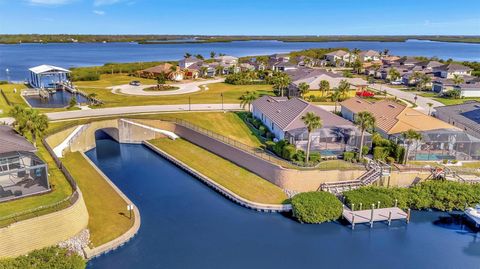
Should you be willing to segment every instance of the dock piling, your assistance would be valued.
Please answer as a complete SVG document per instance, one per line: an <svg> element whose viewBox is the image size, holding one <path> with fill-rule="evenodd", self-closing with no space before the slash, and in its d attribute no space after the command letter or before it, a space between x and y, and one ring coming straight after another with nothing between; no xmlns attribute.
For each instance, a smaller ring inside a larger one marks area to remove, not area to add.
<svg viewBox="0 0 480 269"><path fill-rule="evenodd" d="M372 203L371 216L370 223L370 227L373 228L374 218L374 209L375 205L373 204Z"/></svg>
<svg viewBox="0 0 480 269"><path fill-rule="evenodd" d="M360 203L359 206L360 210L359 208L360 212L362 209L362 203Z"/></svg>
<svg viewBox="0 0 480 269"><path fill-rule="evenodd" d="M410 222L411 212L410 208L408 208L407 211L407 216L406 220L407 224Z"/></svg>
<svg viewBox="0 0 480 269"><path fill-rule="evenodd" d="M393 207L397 207L398 205L398 199L395 199L395 206Z"/></svg>
<svg viewBox="0 0 480 269"><path fill-rule="evenodd" d="M391 225L392 213L393 212L389 211L388 222L388 226L390 226Z"/></svg>

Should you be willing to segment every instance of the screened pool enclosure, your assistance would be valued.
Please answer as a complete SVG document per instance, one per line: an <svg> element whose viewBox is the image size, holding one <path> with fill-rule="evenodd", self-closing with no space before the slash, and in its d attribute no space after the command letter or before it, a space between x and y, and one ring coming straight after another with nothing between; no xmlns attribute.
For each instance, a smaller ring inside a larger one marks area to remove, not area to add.
<svg viewBox="0 0 480 269"><path fill-rule="evenodd" d="M355 126L332 126L330 127L324 127L312 132L311 150L313 151L320 152L322 156L336 156L340 155L345 151L349 151L357 149L360 147L361 133ZM308 143L308 132L306 128L300 128L298 129L290 130L285 134L285 138L292 144L296 145L296 147L305 151ZM371 147L371 135L365 131L364 144L367 147Z"/></svg>
<svg viewBox="0 0 480 269"><path fill-rule="evenodd" d="M21 152L9 152L0 154L0 202L48 191L50 188L48 180L48 176L47 165L37 156L34 153L23 151Z"/></svg>
<svg viewBox="0 0 480 269"><path fill-rule="evenodd" d="M421 132L422 136L422 141L413 141L409 147L408 160L429 161L434 161L447 159L448 160L480 160L480 139L472 136L460 130L448 129L440 129L436 130ZM404 142L400 136L396 136L401 145Z"/></svg>

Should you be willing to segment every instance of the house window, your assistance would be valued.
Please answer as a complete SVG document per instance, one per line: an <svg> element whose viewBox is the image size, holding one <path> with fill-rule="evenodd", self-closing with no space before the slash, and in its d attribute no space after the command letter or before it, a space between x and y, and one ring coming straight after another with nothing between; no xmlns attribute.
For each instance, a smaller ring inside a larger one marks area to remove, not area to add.
<svg viewBox="0 0 480 269"><path fill-rule="evenodd" d="M271 126L272 131L274 131L274 125L272 121Z"/></svg>

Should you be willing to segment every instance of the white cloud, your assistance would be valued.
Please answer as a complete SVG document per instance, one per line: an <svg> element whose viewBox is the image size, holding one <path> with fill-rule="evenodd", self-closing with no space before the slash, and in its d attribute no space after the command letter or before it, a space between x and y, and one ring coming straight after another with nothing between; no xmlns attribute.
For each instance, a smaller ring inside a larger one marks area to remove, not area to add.
<svg viewBox="0 0 480 269"><path fill-rule="evenodd" d="M100 6L111 5L124 1L122 0L94 0L94 6Z"/></svg>
<svg viewBox="0 0 480 269"><path fill-rule="evenodd" d="M28 3L34 5L63 5L68 4L74 1L72 0L27 0Z"/></svg>
<svg viewBox="0 0 480 269"><path fill-rule="evenodd" d="M97 10L93 10L93 12L94 14L102 16L106 14L105 11Z"/></svg>

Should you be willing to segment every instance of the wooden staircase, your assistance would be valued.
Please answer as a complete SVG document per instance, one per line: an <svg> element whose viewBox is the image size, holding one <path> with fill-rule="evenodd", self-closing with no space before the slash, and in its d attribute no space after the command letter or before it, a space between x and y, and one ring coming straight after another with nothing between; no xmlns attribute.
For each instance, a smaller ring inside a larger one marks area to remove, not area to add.
<svg viewBox="0 0 480 269"><path fill-rule="evenodd" d="M374 161L370 161L367 165L367 171L355 180L334 182L327 182L320 185L319 191L326 191L334 194L339 195L345 191L352 190L365 186L370 185L374 183L379 180L386 171L390 172L391 168L390 166L383 163Z"/></svg>

